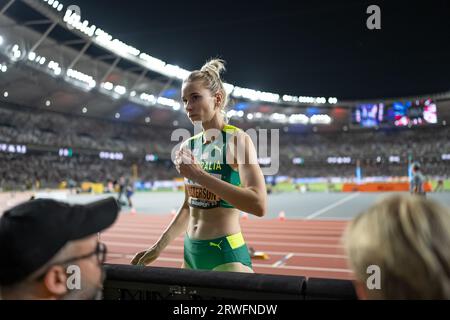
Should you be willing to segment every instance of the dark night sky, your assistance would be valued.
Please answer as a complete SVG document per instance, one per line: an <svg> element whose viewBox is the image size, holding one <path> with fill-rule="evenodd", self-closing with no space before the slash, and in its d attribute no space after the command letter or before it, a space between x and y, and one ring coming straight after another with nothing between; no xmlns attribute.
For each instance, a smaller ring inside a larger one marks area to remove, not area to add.
<svg viewBox="0 0 450 320"><path fill-rule="evenodd" d="M228 61L228 70L224 77L226 81L239 86L283 94L321 96L335 96L342 99L394 97L450 91L450 2L445 0L416 2L408 1L295 1L231 1L127 0L62 0L65 5L75 4L81 7L83 19L87 19L119 39L169 63L191 70L198 68L210 57L218 56ZM374 3L381 7L382 30L371 31L366 28L367 6Z"/></svg>

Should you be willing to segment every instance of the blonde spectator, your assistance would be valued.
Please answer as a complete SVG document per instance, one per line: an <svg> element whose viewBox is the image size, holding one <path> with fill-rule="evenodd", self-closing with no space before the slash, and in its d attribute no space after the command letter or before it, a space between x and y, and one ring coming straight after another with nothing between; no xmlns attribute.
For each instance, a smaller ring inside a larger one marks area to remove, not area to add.
<svg viewBox="0 0 450 320"><path fill-rule="evenodd" d="M356 275L355 287L360 298L379 299L450 299L450 211L435 202L418 196L402 195L398 194L390 196L382 200L354 219L349 226L344 237L345 246L351 267ZM379 267L380 274L380 287L371 290L368 285L373 274L367 270L374 270L374 266Z"/></svg>

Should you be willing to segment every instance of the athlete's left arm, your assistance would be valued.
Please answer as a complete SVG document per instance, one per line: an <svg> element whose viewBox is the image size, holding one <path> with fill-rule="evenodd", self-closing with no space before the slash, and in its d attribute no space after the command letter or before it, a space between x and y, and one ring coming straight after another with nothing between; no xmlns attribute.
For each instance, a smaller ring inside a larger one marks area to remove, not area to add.
<svg viewBox="0 0 450 320"><path fill-rule="evenodd" d="M260 217L265 216L267 209L267 197L265 181L260 167L257 161L257 156L255 148L249 136L245 132L238 135L237 143L238 149L236 158L241 182L241 187L235 186L227 182L221 180L207 173L197 164L184 164L192 159L192 155L187 151L182 151L180 157L184 159L183 163L176 164L178 171L185 177L195 181L229 203L239 210L253 214Z"/></svg>

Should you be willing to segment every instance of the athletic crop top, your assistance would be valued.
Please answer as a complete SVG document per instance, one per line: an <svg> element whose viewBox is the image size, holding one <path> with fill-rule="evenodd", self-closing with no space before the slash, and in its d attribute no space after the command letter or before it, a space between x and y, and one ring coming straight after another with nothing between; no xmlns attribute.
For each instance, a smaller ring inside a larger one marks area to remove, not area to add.
<svg viewBox="0 0 450 320"><path fill-rule="evenodd" d="M239 172L234 170L226 161L227 142L231 136L240 129L230 125L225 125L222 131L222 139L219 138L207 144L203 144L203 133L198 134L187 140L186 145L193 153L197 159L200 159L200 164L203 170L221 180L236 186L241 186ZM233 206L207 189L191 180L185 178L185 184L189 195L188 203L190 207L197 208L208 209L220 207L229 208L235 208Z"/></svg>

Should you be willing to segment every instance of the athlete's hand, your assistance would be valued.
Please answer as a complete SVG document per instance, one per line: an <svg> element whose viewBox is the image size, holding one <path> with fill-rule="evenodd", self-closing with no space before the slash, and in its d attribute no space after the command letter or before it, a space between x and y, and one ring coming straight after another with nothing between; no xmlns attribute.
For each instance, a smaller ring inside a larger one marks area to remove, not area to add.
<svg viewBox="0 0 450 320"><path fill-rule="evenodd" d="M138 265L145 266L151 263L157 259L159 257L160 253L156 245L155 244L152 248L137 253L131 261L132 266L133 265Z"/></svg>
<svg viewBox="0 0 450 320"><path fill-rule="evenodd" d="M196 181L200 174L204 173L204 171L190 150L184 149L180 149L182 150L176 152L175 164L176 168L180 175L186 178L191 180Z"/></svg>

